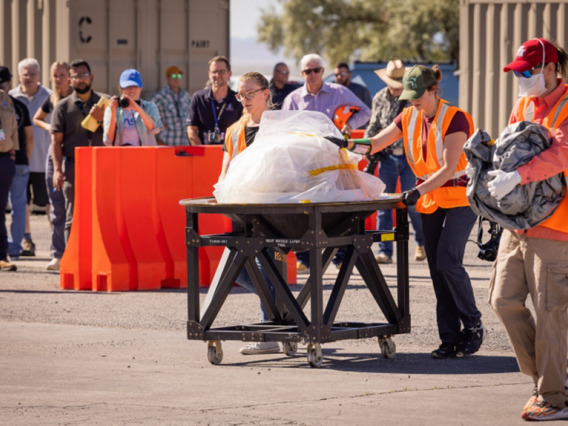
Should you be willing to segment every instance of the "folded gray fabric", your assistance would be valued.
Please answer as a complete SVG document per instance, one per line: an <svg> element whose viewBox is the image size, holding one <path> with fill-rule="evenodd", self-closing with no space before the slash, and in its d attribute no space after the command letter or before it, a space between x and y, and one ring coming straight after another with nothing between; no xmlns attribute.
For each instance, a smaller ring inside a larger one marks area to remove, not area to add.
<svg viewBox="0 0 568 426"><path fill-rule="evenodd" d="M505 228L522 230L531 228L536 226L551 216L566 193L566 183L562 173L542 181L519 185L511 192L499 201L492 197L486 186L492 178L487 173L492 170L500 170L510 172L525 164L542 151L550 147L552 140L549 130L539 124L523 121L509 125L505 128L498 139L493 143L490 136L484 131L479 129L469 138L464 147L464 151L467 159L473 169L473 174L468 183L466 192L472 208L477 214L500 224Z"/></svg>

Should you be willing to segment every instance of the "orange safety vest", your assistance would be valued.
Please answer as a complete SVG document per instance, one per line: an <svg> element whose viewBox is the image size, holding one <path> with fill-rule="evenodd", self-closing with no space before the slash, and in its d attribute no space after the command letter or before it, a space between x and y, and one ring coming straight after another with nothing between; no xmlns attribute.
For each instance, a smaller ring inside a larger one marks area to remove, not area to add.
<svg viewBox="0 0 568 426"><path fill-rule="evenodd" d="M454 115L459 111L465 114L469 124L469 131L468 138L473 132L473 120L469 114L451 105L446 101L440 100L439 106L433 121L427 139L427 153L426 158L423 157L422 140L422 134L424 114L413 107L405 108L402 113L403 142L405 147L405 152L408 163L419 180L426 180L440 169L443 162L442 154L444 146L444 138ZM438 207L447 208L461 207L470 205L466 193L466 187L441 187L421 196L416 205L416 210L421 213L433 213ZM464 175L467 161L463 151L452 179L458 179Z"/></svg>
<svg viewBox="0 0 568 426"><path fill-rule="evenodd" d="M245 127L240 120L231 125L226 132L227 135L225 143L227 151L229 155L230 159L232 159L246 148L245 131Z"/></svg>
<svg viewBox="0 0 568 426"><path fill-rule="evenodd" d="M547 128L553 133L568 117L568 85L566 85L565 93L563 94L547 116L543 120L542 125ZM567 193L553 214L549 218L539 225L548 228L561 232L568 233L568 193ZM519 121L534 121L534 104L530 97L524 97L519 101L518 114ZM568 186L568 168L563 173Z"/></svg>

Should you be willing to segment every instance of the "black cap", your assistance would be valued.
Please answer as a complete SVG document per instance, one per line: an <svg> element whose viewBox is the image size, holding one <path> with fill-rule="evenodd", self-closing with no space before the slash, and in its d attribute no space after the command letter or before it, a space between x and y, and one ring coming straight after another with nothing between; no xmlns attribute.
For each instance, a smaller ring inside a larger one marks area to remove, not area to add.
<svg viewBox="0 0 568 426"><path fill-rule="evenodd" d="M8 68L4 66L0 66L0 84L1 84L10 80L11 80L12 76Z"/></svg>

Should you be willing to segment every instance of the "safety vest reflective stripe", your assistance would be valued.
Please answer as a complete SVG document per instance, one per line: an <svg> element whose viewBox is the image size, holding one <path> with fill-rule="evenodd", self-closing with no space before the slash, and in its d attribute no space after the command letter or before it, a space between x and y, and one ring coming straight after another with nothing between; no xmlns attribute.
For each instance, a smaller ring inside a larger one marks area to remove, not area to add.
<svg viewBox="0 0 568 426"><path fill-rule="evenodd" d="M231 139L232 147L231 158L235 158L238 155L239 151L239 130L240 130L238 125L235 125L232 132L231 133Z"/></svg>

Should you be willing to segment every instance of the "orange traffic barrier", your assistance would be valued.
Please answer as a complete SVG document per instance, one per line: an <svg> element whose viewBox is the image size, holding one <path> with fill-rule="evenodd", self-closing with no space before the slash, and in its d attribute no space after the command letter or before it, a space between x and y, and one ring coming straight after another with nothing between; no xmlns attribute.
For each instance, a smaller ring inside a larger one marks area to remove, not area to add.
<svg viewBox="0 0 568 426"><path fill-rule="evenodd" d="M180 199L210 196L220 171L223 153L219 146L204 147L78 148L76 152L76 198L73 223L69 242L62 260L60 286L65 289L108 291L149 290L165 287L186 287L185 211L179 204ZM207 246L200 255L200 283L209 286L223 248ZM231 230L229 219L220 216L203 221L203 231L210 233L219 233Z"/></svg>
<svg viewBox="0 0 568 426"><path fill-rule="evenodd" d="M69 238L63 258L61 259L60 270L60 285L62 289L79 290L90 290L92 286L91 273L91 238L92 216L90 214L74 214L74 218ZM75 150L75 188L91 188L92 167L89 152L82 149ZM91 195L90 191L75 191L74 212L90 212L92 206Z"/></svg>

